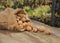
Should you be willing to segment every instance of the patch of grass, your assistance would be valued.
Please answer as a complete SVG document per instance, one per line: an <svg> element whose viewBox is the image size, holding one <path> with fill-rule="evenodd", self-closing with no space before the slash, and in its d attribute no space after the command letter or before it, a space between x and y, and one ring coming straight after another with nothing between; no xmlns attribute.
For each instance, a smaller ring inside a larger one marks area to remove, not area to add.
<svg viewBox="0 0 60 43"><path fill-rule="evenodd" d="M26 10L26 12L29 16L33 16L37 18L40 18L41 20L44 21L44 19L51 15L50 14L51 12L50 12L50 7L48 5L45 5L45 6L38 6L37 8L34 9L32 9L29 6L26 6L24 8ZM47 16L47 15L49 15Z"/></svg>

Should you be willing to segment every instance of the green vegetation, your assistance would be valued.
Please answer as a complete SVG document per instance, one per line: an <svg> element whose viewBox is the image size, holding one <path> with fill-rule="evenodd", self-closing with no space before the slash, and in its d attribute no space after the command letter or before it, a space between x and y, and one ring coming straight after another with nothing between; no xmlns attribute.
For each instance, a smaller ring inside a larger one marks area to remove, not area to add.
<svg viewBox="0 0 60 43"><path fill-rule="evenodd" d="M31 9L31 8L27 6L28 7L24 7L24 8L29 16L33 16L37 18L39 18L44 22L45 19L51 19L46 17L51 17L50 7L47 5L44 6L40 6L34 9Z"/></svg>

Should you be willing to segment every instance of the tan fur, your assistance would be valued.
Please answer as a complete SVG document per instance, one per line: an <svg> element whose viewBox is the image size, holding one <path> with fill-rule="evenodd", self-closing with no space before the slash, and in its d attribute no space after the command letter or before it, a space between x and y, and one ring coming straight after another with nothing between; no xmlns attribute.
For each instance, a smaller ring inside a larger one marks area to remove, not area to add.
<svg viewBox="0 0 60 43"><path fill-rule="evenodd" d="M30 21L29 17L26 15L25 10L21 9L15 9L15 10L11 8L8 8L4 10L5 11L0 12L0 29L5 29L13 31L21 31L21 32L26 30L29 31L37 32L38 30L38 28L34 27L33 26L31 22ZM39 29L40 32L44 32L45 34L50 35L51 34L50 30L45 30L45 27L44 26L40 26Z"/></svg>
<svg viewBox="0 0 60 43"><path fill-rule="evenodd" d="M45 31L45 27L44 26L40 26L39 29L40 32L44 32Z"/></svg>
<svg viewBox="0 0 60 43"><path fill-rule="evenodd" d="M32 29L32 27L31 26L27 26L26 29L27 31L31 31Z"/></svg>
<svg viewBox="0 0 60 43"><path fill-rule="evenodd" d="M44 33L47 35L50 35L51 33L51 32L48 28L47 31L46 29Z"/></svg>
<svg viewBox="0 0 60 43"><path fill-rule="evenodd" d="M37 32L39 30L37 28L33 27L33 32Z"/></svg>

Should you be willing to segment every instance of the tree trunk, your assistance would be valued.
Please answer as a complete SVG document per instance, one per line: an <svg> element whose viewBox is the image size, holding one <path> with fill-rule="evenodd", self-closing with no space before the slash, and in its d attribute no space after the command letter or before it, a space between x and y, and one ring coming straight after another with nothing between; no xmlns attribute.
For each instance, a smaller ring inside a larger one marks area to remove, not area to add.
<svg viewBox="0 0 60 43"><path fill-rule="evenodd" d="M39 4L38 2L39 6L41 4L41 0L39 0Z"/></svg>
<svg viewBox="0 0 60 43"><path fill-rule="evenodd" d="M52 10L51 21L51 25L54 26L55 22L55 12L56 0L52 0Z"/></svg>

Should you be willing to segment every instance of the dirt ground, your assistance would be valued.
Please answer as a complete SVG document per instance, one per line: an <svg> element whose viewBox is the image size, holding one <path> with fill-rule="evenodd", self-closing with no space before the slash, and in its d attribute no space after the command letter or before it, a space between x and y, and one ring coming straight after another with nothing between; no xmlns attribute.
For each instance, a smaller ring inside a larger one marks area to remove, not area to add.
<svg viewBox="0 0 60 43"><path fill-rule="evenodd" d="M28 31L22 32L16 32L4 30L0 30L0 43L60 43L60 28L52 27L39 22L32 20L31 23L32 21L33 25L38 26L36 27L43 26L47 29L51 29L52 34L50 35L45 35L44 33L38 32L37 33L31 32L26 32Z"/></svg>

